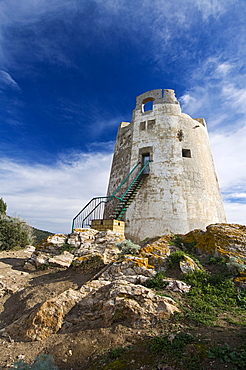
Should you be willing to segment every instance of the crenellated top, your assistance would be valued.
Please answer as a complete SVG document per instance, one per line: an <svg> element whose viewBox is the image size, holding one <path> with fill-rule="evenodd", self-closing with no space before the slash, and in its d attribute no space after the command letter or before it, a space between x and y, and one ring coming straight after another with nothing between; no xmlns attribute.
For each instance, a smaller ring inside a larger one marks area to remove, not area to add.
<svg viewBox="0 0 246 370"><path fill-rule="evenodd" d="M135 110L139 109L143 112L145 112L145 105L151 101L153 105L158 104L179 104L175 96L175 94L174 90L170 89L156 89L144 93L136 97L136 106Z"/></svg>

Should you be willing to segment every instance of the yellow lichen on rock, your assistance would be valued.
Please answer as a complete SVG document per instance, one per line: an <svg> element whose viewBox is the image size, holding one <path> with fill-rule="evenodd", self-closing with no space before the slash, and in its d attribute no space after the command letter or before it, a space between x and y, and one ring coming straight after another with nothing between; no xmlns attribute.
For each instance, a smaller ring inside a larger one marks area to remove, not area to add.
<svg viewBox="0 0 246 370"><path fill-rule="evenodd" d="M167 258L173 250L173 249L177 249L174 246L170 245L170 244L172 237L171 235L163 235L165 236L158 237L153 239L149 241L147 245L140 249L140 255L146 258L148 258L149 264L150 265L157 269L159 269L164 268Z"/></svg>
<svg viewBox="0 0 246 370"><path fill-rule="evenodd" d="M235 257L242 261L246 261L246 226L234 224L213 224L206 227L206 232L199 230L195 230L190 232L182 237L182 240L186 243L191 243L196 242L195 247L208 254L210 254L216 257L222 256L231 257Z"/></svg>
<svg viewBox="0 0 246 370"><path fill-rule="evenodd" d="M87 270L96 269L104 265L104 263L103 256L100 254L88 254L77 258L73 260L72 265L74 267L78 268L82 270Z"/></svg>

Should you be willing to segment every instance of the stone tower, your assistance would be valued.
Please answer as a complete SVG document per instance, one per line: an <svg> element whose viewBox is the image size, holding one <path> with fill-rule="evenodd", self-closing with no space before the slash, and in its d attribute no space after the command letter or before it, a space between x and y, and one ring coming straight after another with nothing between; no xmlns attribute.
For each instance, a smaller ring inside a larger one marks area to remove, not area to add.
<svg viewBox="0 0 246 370"><path fill-rule="evenodd" d="M201 118L192 119L189 115L182 113L179 102L177 101L173 90L156 89L145 93L136 98L136 106L134 110L131 123L121 122L118 132L108 188L108 196L112 194L138 162L143 166L146 161L151 160L144 171L147 175L143 183L135 193L134 198L124 214L126 237L130 238L135 241L143 240L147 237L153 237L170 233L186 233L196 228L203 229L211 223L226 222L223 205L210 147L205 120ZM106 218L111 212L106 203L105 214ZM130 179L128 179L122 188L128 186Z"/></svg>

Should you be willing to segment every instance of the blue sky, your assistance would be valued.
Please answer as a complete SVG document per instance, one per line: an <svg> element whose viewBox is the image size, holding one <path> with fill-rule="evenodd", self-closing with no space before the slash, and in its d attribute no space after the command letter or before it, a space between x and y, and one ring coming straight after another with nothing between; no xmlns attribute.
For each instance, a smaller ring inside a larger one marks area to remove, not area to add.
<svg viewBox="0 0 246 370"><path fill-rule="evenodd" d="M130 121L136 96L149 90L160 88L173 88L184 112L194 117L203 117L207 121L211 145L225 206L228 222L245 224L246 216L246 80L245 76L246 66L246 4L244 0L51 0L0 0L0 196L8 203L8 214L20 216L33 226L54 232L69 232L73 216L94 196L105 195L117 129L120 121Z"/></svg>

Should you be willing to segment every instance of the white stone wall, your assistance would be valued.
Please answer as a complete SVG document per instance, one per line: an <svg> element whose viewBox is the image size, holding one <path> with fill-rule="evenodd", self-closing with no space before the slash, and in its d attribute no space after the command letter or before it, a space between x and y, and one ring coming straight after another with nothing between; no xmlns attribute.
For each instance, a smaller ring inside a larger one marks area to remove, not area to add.
<svg viewBox="0 0 246 370"><path fill-rule="evenodd" d="M126 161L128 170L134 167L137 162L141 160L142 154L149 153L153 161L150 165L150 174L138 192L125 217L126 225L126 236L136 241L168 233L185 233L196 228L204 229L209 224L217 222L225 222L225 215L211 153L205 121L201 119L196 120L181 112L180 106L175 97L173 90L163 90L159 89L150 91L137 97L136 107L133 113L131 128L131 148L121 152L120 137L118 133L114 163L113 163L109 187L111 192L113 179L120 177L117 168L125 162L121 159L126 156ZM145 103L147 107L149 101L153 101L153 109L145 112ZM186 156L190 150L191 157L182 157L182 149L186 150Z"/></svg>

